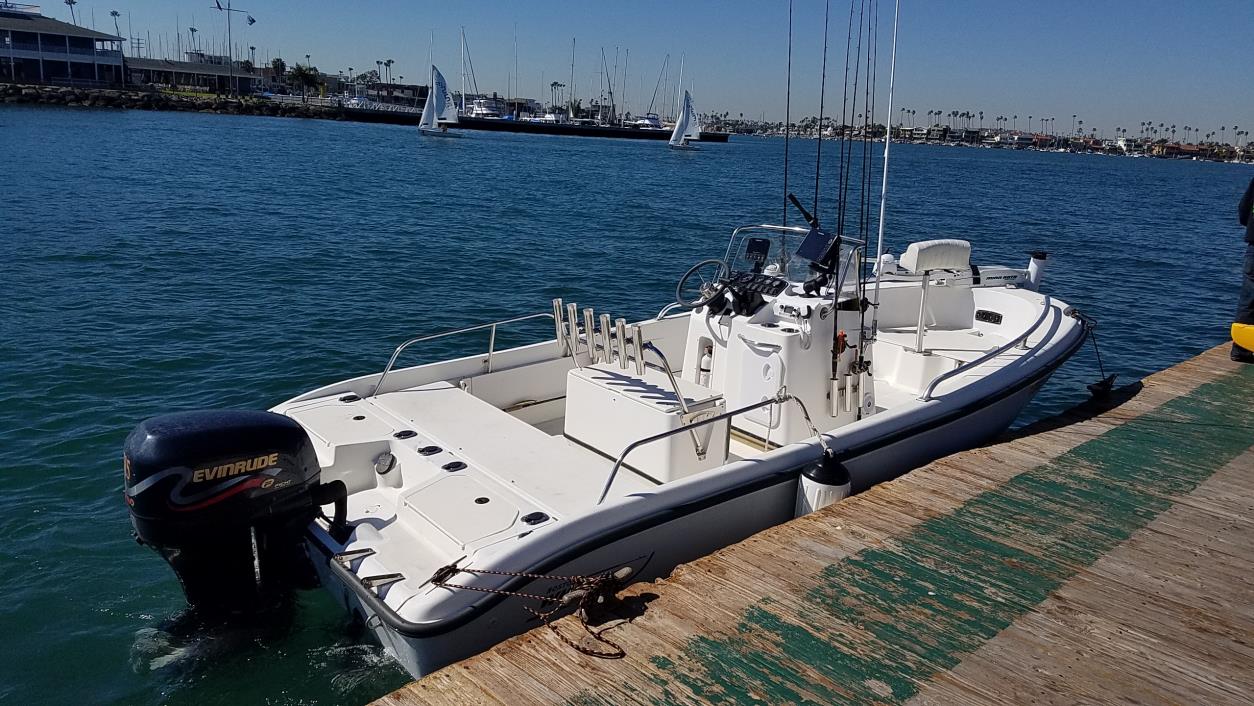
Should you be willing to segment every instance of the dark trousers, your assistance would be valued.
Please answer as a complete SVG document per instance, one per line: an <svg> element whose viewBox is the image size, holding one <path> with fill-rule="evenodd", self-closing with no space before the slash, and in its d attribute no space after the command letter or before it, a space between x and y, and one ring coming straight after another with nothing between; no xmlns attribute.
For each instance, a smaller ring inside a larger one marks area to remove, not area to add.
<svg viewBox="0 0 1254 706"><path fill-rule="evenodd" d="M1247 247L1243 268L1243 279L1239 297L1239 301L1234 321L1238 323L1254 325L1254 243L1249 243Z"/></svg>
<svg viewBox="0 0 1254 706"><path fill-rule="evenodd" d="M1238 304L1234 319L1236 323L1254 325L1254 243L1249 243L1247 247L1242 270L1242 283L1240 291ZM1240 348L1234 343L1234 354Z"/></svg>

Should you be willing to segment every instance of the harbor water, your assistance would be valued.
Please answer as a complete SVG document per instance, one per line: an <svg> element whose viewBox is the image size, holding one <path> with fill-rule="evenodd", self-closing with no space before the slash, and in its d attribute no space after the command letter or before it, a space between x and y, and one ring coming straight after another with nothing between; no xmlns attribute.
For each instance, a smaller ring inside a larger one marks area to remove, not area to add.
<svg viewBox="0 0 1254 706"><path fill-rule="evenodd" d="M304 593L290 611L258 625L191 633L179 629L183 595L165 562L133 541L122 496L121 445L134 423L158 412L212 407L263 408L321 384L381 369L395 345L409 336L548 309L553 296L630 319L651 315L672 299L676 281L695 261L722 255L732 227L781 219L783 140L747 138L677 154L661 143L472 133L459 140L421 139L413 128L256 117L40 108L0 109L0 143L8 166L0 214L0 534L1 703L360 704L382 695L408 679L377 647L359 636L322 592ZM1034 248L1050 252L1045 289L1096 318L1104 366L1127 382L1185 359L1225 339L1235 304L1242 248L1235 204L1254 171L1242 165L894 144L886 241L897 254L911 241L942 237L970 239L977 263L1023 266ZM1054 414L1084 399L1099 374L1090 346L1055 375L1022 420ZM814 141L791 142L791 187L808 207L814 194ZM834 225L840 147L825 142L820 219ZM483 351L486 336L435 341L408 362ZM520 343L545 334L540 328L502 333L498 344ZM848 223L857 225L860 172L853 175Z"/></svg>

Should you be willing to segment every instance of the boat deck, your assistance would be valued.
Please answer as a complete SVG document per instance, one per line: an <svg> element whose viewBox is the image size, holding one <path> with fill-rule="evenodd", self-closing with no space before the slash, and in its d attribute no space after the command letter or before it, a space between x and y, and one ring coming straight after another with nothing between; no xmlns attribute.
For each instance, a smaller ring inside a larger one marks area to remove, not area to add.
<svg viewBox="0 0 1254 706"><path fill-rule="evenodd" d="M680 568L667 580L628 588L603 634L627 651L623 660L598 659L576 652L543 627L400 689L378 703L824 703L1247 703L1254 690L1254 554L1254 367L1230 363L1222 346L1122 390L1105 404L1089 403L983 448L957 454L799 520L769 530ZM575 641L586 634L570 616L555 625Z"/></svg>

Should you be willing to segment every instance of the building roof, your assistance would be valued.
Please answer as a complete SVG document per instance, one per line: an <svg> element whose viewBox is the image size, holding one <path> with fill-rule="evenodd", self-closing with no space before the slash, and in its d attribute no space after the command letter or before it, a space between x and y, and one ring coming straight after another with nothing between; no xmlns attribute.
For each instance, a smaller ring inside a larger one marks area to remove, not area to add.
<svg viewBox="0 0 1254 706"><path fill-rule="evenodd" d="M206 63L177 61L162 59L148 59L127 57L126 64L131 70L165 71L173 71L181 73L222 76L231 76L231 69L227 65ZM234 75L244 78L256 78L257 74L250 74L244 71L237 66L234 71Z"/></svg>
<svg viewBox="0 0 1254 706"><path fill-rule="evenodd" d="M102 40L123 41L123 38L96 31L30 12L18 11L7 9L0 3L0 31L29 32L64 35Z"/></svg>

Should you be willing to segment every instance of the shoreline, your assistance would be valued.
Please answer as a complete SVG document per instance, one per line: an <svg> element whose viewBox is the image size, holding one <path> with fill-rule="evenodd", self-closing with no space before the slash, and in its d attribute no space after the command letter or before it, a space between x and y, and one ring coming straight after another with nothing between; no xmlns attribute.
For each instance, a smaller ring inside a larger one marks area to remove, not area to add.
<svg viewBox="0 0 1254 706"><path fill-rule="evenodd" d="M137 90L82 88L0 83L0 105L45 105L67 107L104 108L316 119L416 126L419 118L417 113L371 110L335 105L273 101L248 97L236 98L195 96ZM670 132L636 130L627 128L515 122L502 120L493 121L476 118L463 118L460 129L603 138L665 140ZM702 131L702 140L709 142L726 142L729 134Z"/></svg>
<svg viewBox="0 0 1254 706"><path fill-rule="evenodd" d="M134 90L60 87L54 86L0 83L0 103L7 105L46 105L68 107L104 108L204 113L339 120L348 120L347 114L340 109L304 104L278 103L247 98L201 97Z"/></svg>

